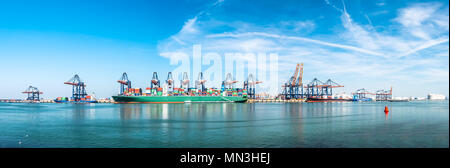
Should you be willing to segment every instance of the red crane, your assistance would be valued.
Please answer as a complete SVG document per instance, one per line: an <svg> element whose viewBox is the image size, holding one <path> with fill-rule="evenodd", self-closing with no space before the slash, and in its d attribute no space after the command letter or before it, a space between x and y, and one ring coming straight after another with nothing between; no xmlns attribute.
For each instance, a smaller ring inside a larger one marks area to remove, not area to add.
<svg viewBox="0 0 450 168"><path fill-rule="evenodd" d="M297 64L296 67L293 78L291 85L291 86L295 86L298 74L300 68L300 64Z"/></svg>

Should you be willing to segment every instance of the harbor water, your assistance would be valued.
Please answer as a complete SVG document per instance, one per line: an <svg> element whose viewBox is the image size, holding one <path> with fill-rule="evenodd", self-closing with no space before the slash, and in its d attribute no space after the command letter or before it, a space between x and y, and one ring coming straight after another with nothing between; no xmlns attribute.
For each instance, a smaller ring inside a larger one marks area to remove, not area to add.
<svg viewBox="0 0 450 168"><path fill-rule="evenodd" d="M316 148L339 148L343 147L358 148L410 147L414 148L433 147L449 148L449 101L416 101L414 102L355 102L333 103L196 103L174 104L100 104L0 103L0 148L93 147L145 148L212 147L254 147L258 148L273 147ZM386 105L390 109L388 114L383 113Z"/></svg>

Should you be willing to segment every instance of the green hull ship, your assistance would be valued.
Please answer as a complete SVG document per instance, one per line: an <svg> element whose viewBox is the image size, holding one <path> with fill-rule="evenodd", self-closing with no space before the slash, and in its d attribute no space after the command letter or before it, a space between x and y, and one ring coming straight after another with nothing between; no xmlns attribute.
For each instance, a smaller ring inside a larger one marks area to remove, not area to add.
<svg viewBox="0 0 450 168"><path fill-rule="evenodd" d="M112 97L116 103L183 103L208 102L246 102L248 97L244 96L112 96Z"/></svg>

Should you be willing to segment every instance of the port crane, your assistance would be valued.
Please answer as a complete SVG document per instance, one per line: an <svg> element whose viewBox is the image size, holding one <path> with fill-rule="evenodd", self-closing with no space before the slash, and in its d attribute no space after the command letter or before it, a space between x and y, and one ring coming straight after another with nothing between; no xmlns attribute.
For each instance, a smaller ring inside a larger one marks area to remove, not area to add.
<svg viewBox="0 0 450 168"><path fill-rule="evenodd" d="M244 81L244 87L242 87L248 91L248 96L251 98L255 98L255 92L256 84L258 84L262 83L262 81L254 80L253 74L248 74L250 75L246 78L248 79Z"/></svg>
<svg viewBox="0 0 450 168"><path fill-rule="evenodd" d="M360 88L362 89L355 90L357 91L353 93L352 92L354 99L365 99L368 97L365 95L375 95L375 94L368 91L364 88Z"/></svg>
<svg viewBox="0 0 450 168"><path fill-rule="evenodd" d="M183 77L182 79L180 88L184 89L185 91L189 91L189 86L190 80L189 80L187 72L185 72L183 73Z"/></svg>
<svg viewBox="0 0 450 168"><path fill-rule="evenodd" d="M151 89L155 88L155 85L158 89L160 86L160 79L159 81L157 72L154 72L153 75L151 82Z"/></svg>
<svg viewBox="0 0 450 168"><path fill-rule="evenodd" d="M38 89L38 88L31 86L30 86L23 92L21 92L28 95L26 96L28 96L26 100L37 101L41 100L40 99L40 94L43 94L43 92L40 92Z"/></svg>
<svg viewBox="0 0 450 168"><path fill-rule="evenodd" d="M305 86L306 90L306 94L305 92L306 97L320 98L325 96L329 98L333 95L333 88L344 87L344 86L337 83L329 79L325 82L323 82L319 80L316 78L314 78L310 83Z"/></svg>
<svg viewBox="0 0 450 168"><path fill-rule="evenodd" d="M304 98L303 85L303 63L300 64L299 74L296 87L297 91L296 90L297 95L296 93L297 97L295 98Z"/></svg>
<svg viewBox="0 0 450 168"><path fill-rule="evenodd" d="M387 101L392 99L392 87L391 85L390 90L380 90L376 91L376 101Z"/></svg>
<svg viewBox="0 0 450 168"><path fill-rule="evenodd" d="M374 93L372 93L363 88L356 90L356 92L352 93L354 98L357 99L363 99L367 98L366 95L375 95L376 101L387 101L392 99L392 88L391 86L390 90L378 90Z"/></svg>
<svg viewBox="0 0 450 168"><path fill-rule="evenodd" d="M303 82L302 84L303 76L303 63L297 63L296 68L294 72L293 76L290 77L289 81L285 83L282 87L284 88L283 90L283 94L285 99L290 99L294 98L295 99L302 98L304 97L303 92Z"/></svg>
<svg viewBox="0 0 450 168"><path fill-rule="evenodd" d="M206 91L205 85L203 85L207 82L206 81L203 76L203 74L201 71L198 76L198 78L195 82L196 89L201 89L201 93L202 92Z"/></svg>
<svg viewBox="0 0 450 168"><path fill-rule="evenodd" d="M72 98L74 101L78 101L85 97L87 95L86 92L85 87L86 87L85 83L81 80L77 74L76 75L66 82L63 83L72 86Z"/></svg>
<svg viewBox="0 0 450 168"><path fill-rule="evenodd" d="M233 77L231 73L227 73L225 81L222 82L222 91L225 91L226 89L230 89L234 88L234 84L238 82L239 81L233 80Z"/></svg>
<svg viewBox="0 0 450 168"><path fill-rule="evenodd" d="M305 96L308 97L321 97L319 96L323 95L321 87L322 85L323 87L324 83L316 78L315 77L312 81L305 86L306 90Z"/></svg>
<svg viewBox="0 0 450 168"><path fill-rule="evenodd" d="M167 89L168 89L167 91L170 95L173 91L173 89L174 81L172 76L172 72L168 72L166 83L167 83Z"/></svg>
<svg viewBox="0 0 450 168"><path fill-rule="evenodd" d="M325 85L320 86L322 89L323 96L331 97L333 94L333 88L344 87L344 86L339 84L335 82L330 79L329 79L323 84Z"/></svg>
<svg viewBox="0 0 450 168"><path fill-rule="evenodd" d="M125 88L129 88L128 89L132 88L131 83L131 81L129 80L126 72L125 71L122 75L122 77L116 82L120 83L120 95L124 95Z"/></svg>

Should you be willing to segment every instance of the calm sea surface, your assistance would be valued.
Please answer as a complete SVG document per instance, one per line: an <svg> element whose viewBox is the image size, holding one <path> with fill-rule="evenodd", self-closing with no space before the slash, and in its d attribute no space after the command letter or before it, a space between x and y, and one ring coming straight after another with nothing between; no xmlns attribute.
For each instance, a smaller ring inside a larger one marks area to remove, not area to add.
<svg viewBox="0 0 450 168"><path fill-rule="evenodd" d="M54 104L0 103L0 147L123 147L259 147L371 147L412 147L416 148L429 147L449 147L449 101L439 101L429 102L422 102L379 102L317 103L257 103L253 104L213 103L171 104ZM386 116L383 111L385 106L389 107L390 113Z"/></svg>

